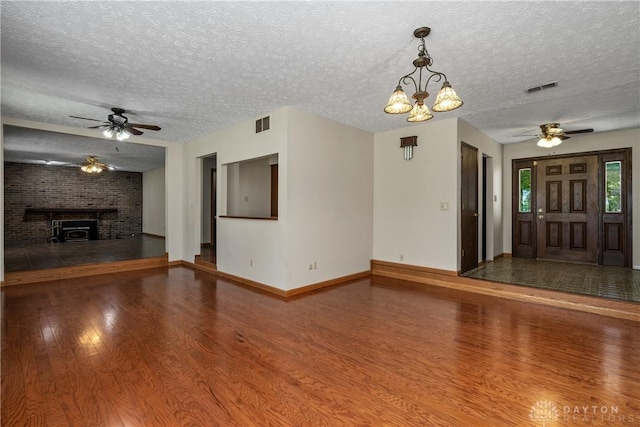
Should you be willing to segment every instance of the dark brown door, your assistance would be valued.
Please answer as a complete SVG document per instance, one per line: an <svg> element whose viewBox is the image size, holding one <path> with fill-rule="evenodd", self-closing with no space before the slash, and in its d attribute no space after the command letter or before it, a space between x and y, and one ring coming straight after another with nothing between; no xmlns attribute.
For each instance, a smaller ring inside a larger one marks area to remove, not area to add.
<svg viewBox="0 0 640 427"><path fill-rule="evenodd" d="M463 273L478 267L478 166L477 149L463 142L461 149L461 233L461 272Z"/></svg>
<svg viewBox="0 0 640 427"><path fill-rule="evenodd" d="M210 211L211 221L211 244L214 249L216 247L217 217L217 202L216 198L217 190L217 179L216 170L212 168L211 173L211 207Z"/></svg>
<svg viewBox="0 0 640 427"><path fill-rule="evenodd" d="M278 217L278 164L273 164L275 165L271 165L271 202L270 217Z"/></svg>
<svg viewBox="0 0 640 427"><path fill-rule="evenodd" d="M537 258L555 260L594 263L598 262L598 155L541 160L537 163L537 195L535 216L537 233Z"/></svg>

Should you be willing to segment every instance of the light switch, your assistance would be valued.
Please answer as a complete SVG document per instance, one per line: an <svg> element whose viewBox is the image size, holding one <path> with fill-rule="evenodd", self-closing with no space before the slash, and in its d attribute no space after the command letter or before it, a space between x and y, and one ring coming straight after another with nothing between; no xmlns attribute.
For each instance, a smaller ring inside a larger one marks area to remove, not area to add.
<svg viewBox="0 0 640 427"><path fill-rule="evenodd" d="M447 211L449 210L449 206L448 202L441 202L440 206L440 210L443 211Z"/></svg>

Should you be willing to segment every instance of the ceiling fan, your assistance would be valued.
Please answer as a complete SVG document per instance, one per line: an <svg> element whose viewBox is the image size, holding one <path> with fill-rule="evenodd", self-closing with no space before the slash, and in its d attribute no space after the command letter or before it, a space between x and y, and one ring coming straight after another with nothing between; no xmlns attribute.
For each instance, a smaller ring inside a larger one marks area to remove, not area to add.
<svg viewBox="0 0 640 427"><path fill-rule="evenodd" d="M95 119L75 116L69 116L69 117L86 120L94 121L103 123L104 124L88 127L92 129L106 128L103 133L106 137L111 138L115 136L118 140L123 140L128 138L132 135L142 135L144 132L136 128L148 130L158 131L162 129L157 125L153 125L133 123L129 123L128 118L124 115L126 111L120 108L111 108L112 114L108 114L108 121L104 121Z"/></svg>
<svg viewBox="0 0 640 427"><path fill-rule="evenodd" d="M554 147L560 144L565 140L570 138L568 135L594 132L592 128L566 131L561 128L559 123L549 123L540 125L541 133L538 137L540 138L537 145L543 148L549 148Z"/></svg>
<svg viewBox="0 0 640 427"><path fill-rule="evenodd" d="M91 174L100 173L105 170L112 168L105 164L98 161L97 157L93 156L88 156L84 164L80 165L80 169L84 172Z"/></svg>

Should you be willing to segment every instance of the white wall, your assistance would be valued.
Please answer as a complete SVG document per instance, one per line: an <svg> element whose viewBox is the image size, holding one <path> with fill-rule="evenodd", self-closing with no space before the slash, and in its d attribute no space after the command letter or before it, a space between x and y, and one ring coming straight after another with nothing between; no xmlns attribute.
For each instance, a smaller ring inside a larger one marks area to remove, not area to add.
<svg viewBox="0 0 640 427"><path fill-rule="evenodd" d="M255 135L255 120L250 120L188 143L184 169L188 171L185 189L186 205L190 209L185 217L184 228L198 228L195 232L187 232L185 260L191 261L199 251L200 228L193 225L201 223L201 176L194 163L198 158L217 152L218 166L218 212L220 217L230 213L227 204L228 164L278 154L279 191L277 220L222 218L218 219L217 264L218 270L286 290L368 270L372 255L373 157L372 134L285 106L269 114L271 129ZM318 265L316 269L307 269L314 262Z"/></svg>
<svg viewBox="0 0 640 427"><path fill-rule="evenodd" d="M493 260L495 256L502 254L503 231L502 226L502 168L503 146L463 120L458 119L458 139L478 149L478 190L479 204L478 208L479 218L478 237L479 245L482 245L482 223L485 219L482 215L482 208L487 202L487 260ZM487 165L487 200L482 200L482 162L483 156L489 158ZM481 246L478 250L479 262L482 256ZM460 227L460 220L457 225Z"/></svg>
<svg viewBox="0 0 640 427"><path fill-rule="evenodd" d="M264 217L269 217L271 209L271 180L270 157L255 159L227 165L227 214L237 216Z"/></svg>
<svg viewBox="0 0 640 427"><path fill-rule="evenodd" d="M175 144L168 147L166 151L165 164L165 196L166 200L165 207L166 216L165 221L166 240L165 245L168 255L168 262L183 260L187 251L185 243L188 230L184 221L187 213L187 209L186 198L184 194L184 188L187 182L186 175L188 170L185 164L185 146L182 144Z"/></svg>
<svg viewBox="0 0 640 427"><path fill-rule="evenodd" d="M511 235L512 219L511 213L512 193L511 176L512 160L525 158L605 150L632 147L632 196L633 200L632 211L633 235L633 264L635 269L640 269L640 129L627 130L593 134L575 135L560 145L552 149L543 149L537 146L535 142L528 142L516 144L509 144L504 146L503 168L504 172L503 189L504 200L503 207L503 242L504 252L511 253L512 249Z"/></svg>
<svg viewBox="0 0 640 427"><path fill-rule="evenodd" d="M286 165L288 172L287 210L288 214L288 268L287 289L299 287L369 270L373 243L373 134L295 109L290 109L289 124L288 159ZM280 158L280 168L285 163Z"/></svg>
<svg viewBox="0 0 640 427"><path fill-rule="evenodd" d="M374 135L374 225L373 259L454 271L458 270L458 211L459 201L458 168L460 153L460 143L457 137L457 118L413 125ZM418 144L413 151L413 159L405 161L399 138L416 135ZM441 210L441 203L448 203L448 211Z"/></svg>
<svg viewBox="0 0 640 427"><path fill-rule="evenodd" d="M165 178L165 167L143 172L142 177L142 232L159 236L166 236L166 220L165 203L166 199Z"/></svg>
<svg viewBox="0 0 640 427"><path fill-rule="evenodd" d="M286 206L287 182L286 153L288 129L288 108L285 107L270 113L270 130L255 134L255 120L248 120L227 129L219 131L187 143L184 167L186 172L186 184L182 188L188 210L183 219L183 226L187 231L184 241L185 247L184 260L193 262L195 255L200 253L200 242L202 235L202 174L201 157L217 153L218 174L217 199L218 213L217 232L217 266L218 270L280 288L286 288L287 254L286 228L287 216ZM220 217L228 214L226 200L227 186L226 169L228 164L270 155L277 152L280 160L279 171L279 219L274 221L264 220L225 218Z"/></svg>

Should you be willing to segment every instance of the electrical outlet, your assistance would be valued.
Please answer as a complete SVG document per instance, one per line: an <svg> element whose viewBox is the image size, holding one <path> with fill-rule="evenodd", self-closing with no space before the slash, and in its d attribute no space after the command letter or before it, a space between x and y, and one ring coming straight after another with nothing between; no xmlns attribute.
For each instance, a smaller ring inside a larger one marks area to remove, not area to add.
<svg viewBox="0 0 640 427"><path fill-rule="evenodd" d="M317 268L317 261L314 261L313 265L313 269L316 270Z"/></svg>
<svg viewBox="0 0 640 427"><path fill-rule="evenodd" d="M404 256L402 255L400 255L400 261L404 261Z"/></svg>
<svg viewBox="0 0 640 427"><path fill-rule="evenodd" d="M253 259L250 259L250 267L253 267L254 265Z"/></svg>

